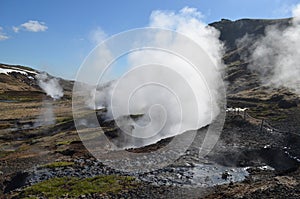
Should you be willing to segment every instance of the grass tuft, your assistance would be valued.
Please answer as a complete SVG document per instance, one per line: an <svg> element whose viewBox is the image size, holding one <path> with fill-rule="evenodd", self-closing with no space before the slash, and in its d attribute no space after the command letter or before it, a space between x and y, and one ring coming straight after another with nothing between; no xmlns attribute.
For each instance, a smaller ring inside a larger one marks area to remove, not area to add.
<svg viewBox="0 0 300 199"><path fill-rule="evenodd" d="M99 194L112 193L118 193L123 190L133 188L137 183L133 177L123 176L110 175L106 176L99 176L91 178L86 178L82 179L73 177L69 177L53 178L31 186L25 189L22 194L21 194L23 198L34 197L59 198L70 197L78 197L81 195L95 194L95 193Z"/></svg>
<svg viewBox="0 0 300 199"><path fill-rule="evenodd" d="M47 164L41 166L41 167L46 168L52 168L61 167L65 167L74 165L74 162L55 162Z"/></svg>

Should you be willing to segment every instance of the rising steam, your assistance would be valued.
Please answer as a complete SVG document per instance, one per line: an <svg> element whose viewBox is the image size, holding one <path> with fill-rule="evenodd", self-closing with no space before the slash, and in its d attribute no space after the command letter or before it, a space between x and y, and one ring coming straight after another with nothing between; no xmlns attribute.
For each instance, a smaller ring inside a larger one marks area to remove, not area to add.
<svg viewBox="0 0 300 199"><path fill-rule="evenodd" d="M292 91L300 95L300 83L299 79L300 75L300 52L299 48L300 44L300 4L293 9L293 17L288 27L284 28L275 25L267 27L265 31L265 36L255 40L248 35L238 41L238 46L250 46L250 56L245 57L250 64L249 65L250 69L259 73L263 84L277 88L284 87L288 88Z"/></svg>
<svg viewBox="0 0 300 199"><path fill-rule="evenodd" d="M42 112L37 119L34 125L35 127L44 126L55 124L55 115L53 111L53 101L56 100L60 99L63 95L63 90L59 83L58 79L49 77L46 73L40 73L36 75L37 81L38 79L38 84L43 90L49 96L53 99L54 100L49 100L45 100L43 101Z"/></svg>
<svg viewBox="0 0 300 199"><path fill-rule="evenodd" d="M55 100L60 99L63 95L63 90L59 83L58 79L49 77L48 76L46 73L41 73L37 75L36 76L36 77L38 81L39 86L46 92L46 94Z"/></svg>
<svg viewBox="0 0 300 199"><path fill-rule="evenodd" d="M156 49L136 50L127 55L127 62L128 68L116 79L105 86L99 86L91 91L86 100L88 107L96 109L103 107L107 108L106 118L116 120L119 127L126 133L133 137L141 139L126 140L125 147L138 147L156 142L164 138L180 134L189 130L195 130L207 125L219 114L218 103L220 96L218 90L223 82L220 73L223 68L222 60L223 46L219 39L220 32L201 21L202 15L194 8L185 7L178 12L166 11L155 11L151 14L149 26L176 31L177 35L173 32L156 31L151 29L145 34L137 35L137 39L131 44L133 49L143 46L160 46ZM103 65L115 56L113 49L118 47L122 49L122 43L115 41L116 45L110 48L108 43L95 51L84 64L90 66L89 70L82 70L80 76L84 77L84 80L79 78L79 81L89 81L93 79L92 70ZM135 121L125 116L129 115L140 115ZM113 70L108 70L105 75L112 76ZM191 65L190 60L194 60L198 64L195 66ZM131 126L130 131L123 126ZM160 49L169 49L169 53ZM192 43L187 43L187 36ZM181 52L179 55L172 52ZM179 37L178 33L184 35Z"/></svg>
<svg viewBox="0 0 300 199"><path fill-rule="evenodd" d="M149 25L152 27L157 27L169 29L177 31L189 37L201 46L211 59L218 68L223 69L222 58L225 49L223 45L219 39L220 35L219 31L213 27L207 25L206 23L202 22L203 15L195 8L185 7L177 13L170 11L160 11L162 10L153 11L150 17L150 21ZM162 39L158 42L163 42L163 37ZM182 44L177 44L179 48Z"/></svg>
<svg viewBox="0 0 300 199"><path fill-rule="evenodd" d="M55 124L56 121L54 112L53 111L53 102L51 101L44 100L43 103L41 114L39 115L34 124L34 127L46 126Z"/></svg>

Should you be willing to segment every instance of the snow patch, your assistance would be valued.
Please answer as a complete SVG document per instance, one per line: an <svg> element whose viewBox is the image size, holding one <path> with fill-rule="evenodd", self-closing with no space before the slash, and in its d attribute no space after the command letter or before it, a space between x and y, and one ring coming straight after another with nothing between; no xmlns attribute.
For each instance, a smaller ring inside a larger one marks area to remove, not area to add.
<svg viewBox="0 0 300 199"><path fill-rule="evenodd" d="M34 74L38 74L36 72L23 69L12 67L10 69L6 68L0 68L0 73L8 75L10 73L14 72L19 73L24 75L28 75L28 73Z"/></svg>
<svg viewBox="0 0 300 199"><path fill-rule="evenodd" d="M21 71L20 70L8 69L0 68L0 73L2 73L8 75L8 73L17 72L15 73L20 73L24 75L27 75L27 72Z"/></svg>

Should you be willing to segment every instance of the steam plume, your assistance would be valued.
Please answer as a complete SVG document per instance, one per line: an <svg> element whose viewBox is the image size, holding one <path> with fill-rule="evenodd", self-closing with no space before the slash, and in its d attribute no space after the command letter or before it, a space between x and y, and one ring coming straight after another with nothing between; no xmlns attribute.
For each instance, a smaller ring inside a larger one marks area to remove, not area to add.
<svg viewBox="0 0 300 199"><path fill-rule="evenodd" d="M53 111L53 102L51 101L45 101L47 100L43 101L43 104L41 113L34 124L34 127L46 126L55 124L56 121L54 112Z"/></svg>
<svg viewBox="0 0 300 199"><path fill-rule="evenodd" d="M219 109L211 109L212 106L217 107L219 96L218 90L221 86L222 82L219 72L224 68L221 59L224 51L223 46L219 39L220 33L214 28L209 26L201 21L202 15L194 8L185 7L178 12L168 11L155 11L150 15L149 27L157 27L176 31L190 38L196 46L201 46L204 52L189 50L188 54L188 58L198 60L199 66L206 72L205 77L205 83L195 68L178 56L158 50L150 50L136 51L129 54L127 58L129 67L123 75L102 89L93 90L88 101L89 107L95 108L106 106L108 118L117 120L119 127L129 125L134 127L131 133L133 137L144 138L142 142L129 142L127 146L140 146L150 144L167 137L173 136L184 132L190 130L198 129L211 123L214 118L218 115ZM158 43L165 48L175 52L181 49L186 49L186 44L184 40L178 36L170 35L168 33L159 31L152 34L140 36L143 39L135 41L132 45L142 46L141 43L147 46L157 46ZM104 65L99 63L110 59L113 54L109 49L99 49L95 54L108 55L108 59L102 58L93 60L87 60L87 64L94 66ZM145 114L136 121L127 118L121 119L124 115ZM209 57L209 59L202 59L202 56ZM209 90L206 84L209 84ZM90 76L89 80L94 77Z"/></svg>
<svg viewBox="0 0 300 199"><path fill-rule="evenodd" d="M37 75L36 76L37 80L38 78L38 83L41 88L46 92L46 94L55 100L60 99L63 95L63 90L59 83L58 79L54 78L50 78L46 73L41 73Z"/></svg>
<svg viewBox="0 0 300 199"><path fill-rule="evenodd" d="M36 75L37 81L38 79L38 84L46 93L49 96L54 100L56 100L60 99L63 95L63 90L59 83L58 79L49 77L46 73L41 73ZM51 100L44 100L43 102L42 111L41 115L38 117L34 125L36 127L42 126L55 124L55 115L53 111L53 101Z"/></svg>
<svg viewBox="0 0 300 199"><path fill-rule="evenodd" d="M238 42L238 46L245 45L250 45L250 56L246 57L250 63L249 67L260 74L261 80L263 84L277 88L284 87L288 88L292 91L300 95L300 52L299 48L300 44L300 4L294 8L293 13L293 17L288 27L284 28L276 26L276 25L267 27L265 31L265 36L253 41L253 37L252 39L251 36L246 36Z"/></svg>

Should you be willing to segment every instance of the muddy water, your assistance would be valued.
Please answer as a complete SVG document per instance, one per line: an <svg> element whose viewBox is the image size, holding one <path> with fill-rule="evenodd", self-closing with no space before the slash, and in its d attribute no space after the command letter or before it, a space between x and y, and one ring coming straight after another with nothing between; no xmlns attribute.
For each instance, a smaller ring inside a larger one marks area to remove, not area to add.
<svg viewBox="0 0 300 199"><path fill-rule="evenodd" d="M234 182L243 181L249 174L247 171L247 167L240 168L234 167L227 167L219 165L214 165L212 164L208 165L202 164L198 164L189 171L192 173L193 177L191 181L192 186L193 185L200 186L209 186L207 187Z"/></svg>

